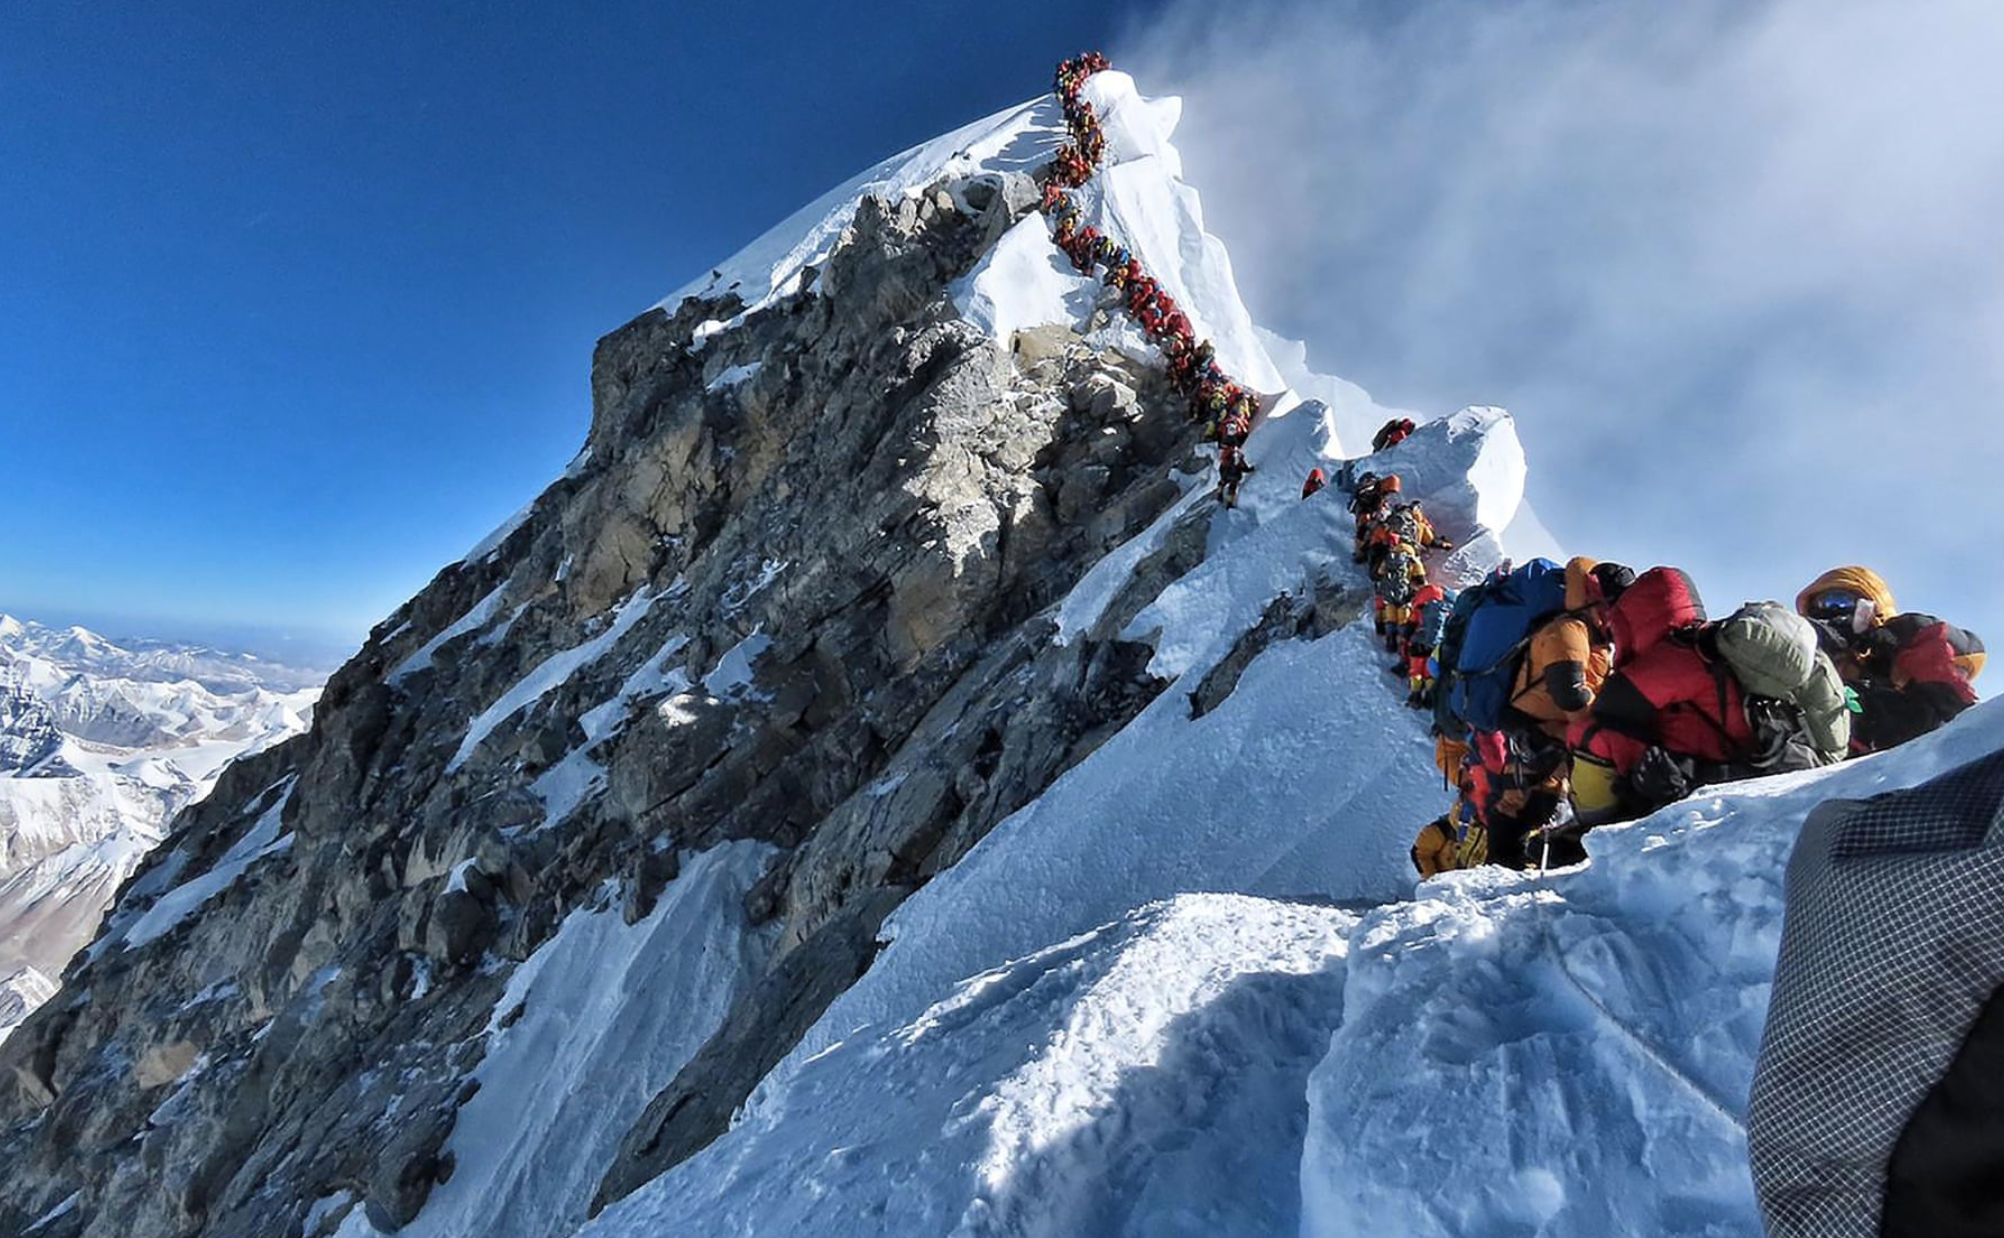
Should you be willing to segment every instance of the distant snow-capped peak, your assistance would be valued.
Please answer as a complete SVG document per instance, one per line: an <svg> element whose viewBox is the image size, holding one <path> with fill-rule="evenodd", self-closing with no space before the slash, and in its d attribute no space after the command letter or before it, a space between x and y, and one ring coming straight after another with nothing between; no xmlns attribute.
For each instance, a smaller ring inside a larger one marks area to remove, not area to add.
<svg viewBox="0 0 2004 1238"><path fill-rule="evenodd" d="M157 640L116 641L81 627L56 628L0 614L0 1039L54 992L68 958L92 936L113 895L183 807L206 796L230 761L306 731L326 670L285 667L243 654Z"/></svg>

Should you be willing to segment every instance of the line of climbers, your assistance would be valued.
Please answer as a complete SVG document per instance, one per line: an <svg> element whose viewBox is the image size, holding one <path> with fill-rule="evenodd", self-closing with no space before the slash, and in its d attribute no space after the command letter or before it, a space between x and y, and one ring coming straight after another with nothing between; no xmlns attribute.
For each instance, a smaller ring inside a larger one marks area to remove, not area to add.
<svg viewBox="0 0 2004 1238"><path fill-rule="evenodd" d="M1072 139L1057 152L1042 190L1041 211L1053 226L1053 240L1081 274L1091 275L1098 268L1103 285L1120 293L1128 313L1163 353L1171 386L1188 401L1193 418L1204 422L1204 441L1218 443L1220 479L1217 494L1226 506L1235 506L1243 478L1255 470L1242 451L1258 410L1257 393L1230 377L1216 362L1213 343L1197 340L1189 316L1128 249L1083 221L1071 191L1083 186L1099 168L1105 149L1105 135L1094 107L1081 96L1086 79L1111 66L1101 53L1089 52L1059 65L1053 83Z"/></svg>
<svg viewBox="0 0 2004 1238"><path fill-rule="evenodd" d="M1523 867L1581 861L1583 833L1600 824L1638 817L1711 783L1824 765L1892 746L1940 726L1976 700L1972 682L1982 668L1985 648L1974 634L1929 615L1898 613L1886 582L1862 566L1833 569L1801 592L1793 609L1778 602L1747 603L1723 620L1710 622L1690 576L1667 566L1642 572L1581 557L1562 566L1541 558L1513 568L1508 562L1458 594L1428 579L1423 550L1451 550L1415 503L1398 501L1399 477L1352 476L1353 461L1336 478L1358 520L1355 556L1372 571L1376 627L1408 685L1408 705L1432 709L1437 763L1456 798L1451 810L1422 829L1412 857L1422 875L1486 863ZM1220 450L1219 498L1231 506L1252 466L1242 450L1258 410L1258 397L1218 366L1211 341L1197 341L1188 315L1126 248L1083 222L1072 194L1098 171L1106 135L1082 86L1110 63L1096 51L1059 64L1054 84L1071 135L1049 168L1041 204L1056 243L1083 275L1095 271L1165 356L1169 378ZM1374 435L1373 452L1397 445L1415 429L1401 417ZM1328 484L1318 467L1303 485L1304 500Z"/></svg>
<svg viewBox="0 0 2004 1238"><path fill-rule="evenodd" d="M1408 706L1431 709L1437 763L1457 800L1446 814L1423 827L1411 854L1422 876L1488 862L1516 868L1583 861L1582 835L1596 825L1638 817L1712 783L1820 766L1894 746L1941 726L1977 700L1973 684L1986 656L1978 636L1930 615L1899 613L1889 586L1868 568L1844 566L1825 573L1798 594L1793 608L1776 601L1748 603L1721 621L1710 621L1689 575L1665 566L1643 572L1579 557L1562 566L1541 558L1514 568L1507 563L1459 594L1428 580L1423 549L1450 549L1415 503L1400 502L1401 478L1364 471L1348 460L1335 478L1356 518L1355 558L1371 570L1377 630L1408 685ZM1373 439L1374 453L1401 442L1414 431L1410 419L1389 422ZM1327 483L1319 467L1304 483L1304 500Z"/></svg>
<svg viewBox="0 0 2004 1238"><path fill-rule="evenodd" d="M1365 564L1374 584L1374 626L1387 651L1399 657L1393 670L1407 679L1409 707L1425 708L1431 683L1428 655L1437 639L1435 633L1450 597L1444 586L1429 580L1424 551L1453 551L1454 545L1438 533L1417 501L1399 501L1403 483L1397 473L1381 476L1368 472L1344 480L1351 490L1349 509L1355 517L1354 561ZM1392 421L1373 441L1394 446L1412 432L1411 420ZM1309 475L1312 484L1320 473L1319 469ZM1314 492L1304 485L1304 498Z"/></svg>
<svg viewBox="0 0 2004 1238"><path fill-rule="evenodd" d="M1863 567L1834 568L1799 593L1794 607L1775 601L1748 602L1722 620L1710 620L1692 579L1678 568L1655 567L1641 573L1579 556L1563 566L1540 558L1513 569L1507 562L1474 587L1435 599L1406 648L1412 657L1430 649L1436 677L1423 691L1432 708L1437 762L1457 802L1422 830L1412 854L1421 875L1487 862L1517 868L1583 861L1582 835L1597 825L1640 817L1709 784L1822 766L1896 745L1940 726L1973 703L1985 650L1975 634L1929 615L1898 613L1886 582Z"/></svg>

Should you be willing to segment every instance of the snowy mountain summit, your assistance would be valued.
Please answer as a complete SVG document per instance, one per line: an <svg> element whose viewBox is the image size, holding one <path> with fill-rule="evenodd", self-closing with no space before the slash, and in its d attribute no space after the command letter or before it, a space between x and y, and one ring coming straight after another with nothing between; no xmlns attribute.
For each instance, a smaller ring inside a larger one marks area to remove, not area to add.
<svg viewBox="0 0 2004 1238"><path fill-rule="evenodd" d="M1414 886L1406 847L1445 803L1425 729L1382 667L1339 493L1299 498L1309 468L1359 454L1388 412L1255 328L1171 142L1179 108L1106 71L1086 83L1107 147L1074 203L1156 277L1262 408L1237 509L1213 497L1212 458L1148 335L1059 253L1038 203L1066 122L1052 97L986 119L869 169L598 344L587 442L565 476L381 625L328 686L307 736L236 763L155 850L53 999L0 1048L1 1232L79 1236L860 1234L1753 1234L1741 1117L1777 942L1780 868L1799 812L1827 794L1910 782L2004 740L2004 716L1989 707L1889 758L1723 790L1592 838L1593 863L1543 880L1485 871ZM1507 413L1472 408L1432 419L1385 457L1459 548L1437 570L1464 579L1549 546L1521 501L1527 465Z"/></svg>

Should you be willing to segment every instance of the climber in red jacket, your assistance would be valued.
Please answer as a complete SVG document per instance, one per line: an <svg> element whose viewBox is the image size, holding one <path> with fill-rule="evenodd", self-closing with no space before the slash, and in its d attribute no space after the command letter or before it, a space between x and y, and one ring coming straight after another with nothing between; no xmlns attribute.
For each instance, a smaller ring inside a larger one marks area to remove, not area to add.
<svg viewBox="0 0 2004 1238"><path fill-rule="evenodd" d="M1746 714L1744 693L1729 666L1710 643L1702 602L1686 573L1660 566L1642 574L1607 610L1607 625L1614 638L1614 669L1597 696L1589 714L1573 722L1567 737L1573 750L1573 788L1579 821L1588 826L1644 814L1722 776L1724 768L1751 760L1757 741Z"/></svg>
<svg viewBox="0 0 2004 1238"><path fill-rule="evenodd" d="M1240 450L1228 445L1220 448L1219 463L1220 484L1218 490L1219 497L1228 508L1235 507L1241 485L1245 477L1256 471Z"/></svg>
<svg viewBox="0 0 2004 1238"><path fill-rule="evenodd" d="M1142 317L1157 296L1158 288L1156 281L1152 277L1144 275L1141 279L1130 284L1127 296L1127 303L1130 314L1138 319Z"/></svg>
<svg viewBox="0 0 2004 1238"><path fill-rule="evenodd" d="M1415 424L1411 418L1398 418L1390 421L1373 436L1372 446L1374 452L1384 450L1405 440L1415 430Z"/></svg>

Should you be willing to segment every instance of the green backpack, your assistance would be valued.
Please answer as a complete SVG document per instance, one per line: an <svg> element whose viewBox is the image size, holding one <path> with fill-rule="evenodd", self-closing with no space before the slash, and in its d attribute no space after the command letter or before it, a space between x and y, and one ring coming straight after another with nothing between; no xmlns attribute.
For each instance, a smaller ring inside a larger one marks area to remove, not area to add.
<svg viewBox="0 0 2004 1238"><path fill-rule="evenodd" d="M1793 706L1800 711L1804 735L1825 763L1841 760L1849 748L1850 722L1844 687L1834 666L1819 647L1814 627L1804 618L1779 602L1748 602L1716 625L1717 648L1749 696L1767 698Z"/></svg>

